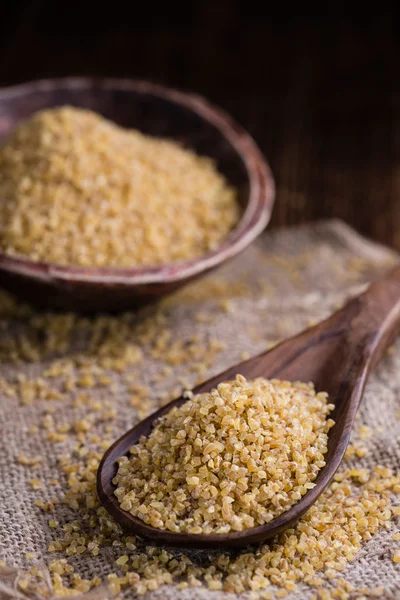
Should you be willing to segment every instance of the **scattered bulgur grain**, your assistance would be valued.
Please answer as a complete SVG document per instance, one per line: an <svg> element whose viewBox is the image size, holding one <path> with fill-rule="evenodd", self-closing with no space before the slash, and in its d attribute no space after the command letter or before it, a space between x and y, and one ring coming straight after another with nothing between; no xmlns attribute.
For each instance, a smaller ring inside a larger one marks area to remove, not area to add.
<svg viewBox="0 0 400 600"><path fill-rule="evenodd" d="M396 563L400 563L400 551L399 549L395 549L393 555L393 562Z"/></svg>
<svg viewBox="0 0 400 600"><path fill-rule="evenodd" d="M346 450L345 456L348 458L355 457L360 458L364 457L368 454L368 450L363 446L361 446L357 444L349 444L349 445Z"/></svg>
<svg viewBox="0 0 400 600"><path fill-rule="evenodd" d="M50 528L55 529L59 527L59 523L58 521L54 519L50 519L48 523Z"/></svg>
<svg viewBox="0 0 400 600"><path fill-rule="evenodd" d="M41 480L36 478L34 478L30 480L30 483L33 489L35 490L39 490L43 488L43 484Z"/></svg>
<svg viewBox="0 0 400 600"><path fill-rule="evenodd" d="M119 470L113 481L117 486L115 493L123 509L154 527L192 533L225 533L232 530L238 531L268 522L291 507L311 488L320 469L325 465L324 456L327 450L327 434L334 422L326 417L332 409L325 393L316 393L311 384L295 383L259 378L249 382L240 374L235 380L221 383L211 392L194 396L188 391L189 400L179 408L174 408L158 422L150 435L131 448L131 458L123 457L119 460Z"/></svg>
<svg viewBox="0 0 400 600"><path fill-rule="evenodd" d="M188 587L188 583L186 582L180 582L179 584L178 582L177 589L182 590L187 588Z"/></svg>
<svg viewBox="0 0 400 600"><path fill-rule="evenodd" d="M25 465L28 466L33 466L33 467L37 466L43 461L43 457L39 456L29 457L28 456L24 454L20 454L17 459L19 464Z"/></svg>
<svg viewBox="0 0 400 600"><path fill-rule="evenodd" d="M375 473L379 476L383 478L388 478L392 477L393 474L392 469L389 468L381 465L377 465L374 469Z"/></svg>
<svg viewBox="0 0 400 600"><path fill-rule="evenodd" d="M372 436L372 432L370 428L370 427L363 425L359 427L359 436L360 440L365 440Z"/></svg>

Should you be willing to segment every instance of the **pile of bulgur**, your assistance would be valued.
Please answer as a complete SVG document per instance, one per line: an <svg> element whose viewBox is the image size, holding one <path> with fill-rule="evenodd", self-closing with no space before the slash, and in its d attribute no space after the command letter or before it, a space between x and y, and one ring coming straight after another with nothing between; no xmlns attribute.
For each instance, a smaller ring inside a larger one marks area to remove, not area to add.
<svg viewBox="0 0 400 600"><path fill-rule="evenodd" d="M199 534L224 533L246 529L267 523L287 510L315 485L313 481L325 463L324 455L327 451L328 430L335 424L327 416L334 406L327 403L327 394L322 392L317 394L312 384L274 380L259 378L247 381L242 375L237 375L235 380L221 383L209 393L198 394L186 393L189 398L180 408L175 407L160 419L148 437L143 437L130 450L132 456L119 458L119 471L112 482L117 486L115 493L123 509L154 527L173 531Z"/></svg>
<svg viewBox="0 0 400 600"><path fill-rule="evenodd" d="M0 249L9 255L22 255L34 260L66 265L117 267L163 264L197 257L220 245L238 221L239 211L236 194L209 158L201 157L171 141L146 136L135 130L126 130L90 111L71 107L62 107L40 112L18 126L0 149Z"/></svg>

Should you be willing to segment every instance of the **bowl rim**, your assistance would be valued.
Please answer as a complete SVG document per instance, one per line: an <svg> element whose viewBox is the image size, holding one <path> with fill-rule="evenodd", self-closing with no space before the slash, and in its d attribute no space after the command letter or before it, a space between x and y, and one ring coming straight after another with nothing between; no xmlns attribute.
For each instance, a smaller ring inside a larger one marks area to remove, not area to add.
<svg viewBox="0 0 400 600"><path fill-rule="evenodd" d="M249 197L247 206L238 224L220 245L202 256L183 261L156 266L116 267L88 267L64 265L33 261L23 257L8 255L0 251L0 271L46 282L57 281L80 283L99 283L125 285L142 285L177 282L194 277L202 272L213 268L242 251L246 247L260 234L270 220L275 194L275 185L270 168L253 138L224 111L210 103L200 95L177 90L160 84L141 80L101 77L60 77L62 78L41 79L6 87L0 89L0 100L28 95L32 93L66 89L96 89L129 91L137 93L149 94L191 110L218 129L236 151L243 162L249 178Z"/></svg>

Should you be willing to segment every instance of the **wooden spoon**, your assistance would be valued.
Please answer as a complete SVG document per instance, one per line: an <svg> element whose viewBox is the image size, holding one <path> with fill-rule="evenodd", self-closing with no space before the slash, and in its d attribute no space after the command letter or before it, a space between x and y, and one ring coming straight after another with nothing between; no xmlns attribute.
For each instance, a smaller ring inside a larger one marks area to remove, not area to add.
<svg viewBox="0 0 400 600"><path fill-rule="evenodd" d="M129 454L130 447L138 442L140 437L149 435L156 420L175 406L181 406L187 399L181 397L169 403L139 423L113 444L105 454L99 466L97 478L97 488L100 500L107 510L123 527L144 538L150 539L153 543L186 547L211 548L225 548L240 547L267 539L293 525L311 506L325 489L335 473L345 453L356 413L363 393L367 377L400 330L400 266L385 277L371 285L366 292L352 300L340 310L319 324L281 343L271 350L232 367L195 388L194 393L209 391L222 381L232 379L239 373L250 379L261 376L289 380L312 381L318 391L328 391L330 400L335 406L332 416L336 423L329 433L326 465L319 473L314 487L286 512L267 524L242 531L223 534L198 534L176 533L151 527L120 508L112 482L117 470L117 458Z"/></svg>

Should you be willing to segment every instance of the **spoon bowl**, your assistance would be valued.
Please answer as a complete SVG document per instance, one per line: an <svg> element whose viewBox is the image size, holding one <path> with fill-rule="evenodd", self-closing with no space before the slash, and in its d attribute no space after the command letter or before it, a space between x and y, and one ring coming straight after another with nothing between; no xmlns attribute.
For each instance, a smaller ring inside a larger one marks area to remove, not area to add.
<svg viewBox="0 0 400 600"><path fill-rule="evenodd" d="M329 402L335 405L332 416L336 423L329 433L325 467L321 469L315 481L315 486L287 511L267 524L242 531L223 534L197 534L177 533L154 528L120 508L112 481L117 471L117 459L124 455L128 455L130 447L138 442L141 436L148 436L158 418L187 401L183 396L174 400L139 423L113 444L105 454L99 466L97 478L97 488L100 500L111 515L126 529L157 544L202 548L228 548L241 547L273 537L294 524L312 505L328 485L340 464L348 444L353 423L364 389L368 375L400 330L400 266L383 279L372 284L364 294L352 300L340 310L324 321L292 338L284 341L271 350L232 367L195 388L194 393L208 392L222 381L233 379L239 373L250 379L258 377L276 378L292 381L314 381L316 390L329 392Z"/></svg>
<svg viewBox="0 0 400 600"><path fill-rule="evenodd" d="M33 82L0 90L0 143L20 121L24 120L37 111L67 104L92 110L127 128L135 128L148 135L172 139L202 155L210 156L215 161L218 169L237 190L242 212L241 218L237 226L219 247L198 258L171 264L125 268L76 267L34 262L23 257L8 256L0 251L0 284L28 301L42 306L89 312L129 309L145 304L173 291L239 253L261 233L269 221L274 199L274 184L269 168L253 139L227 115L198 96L180 92L147 82L112 79L68 78Z"/></svg>

